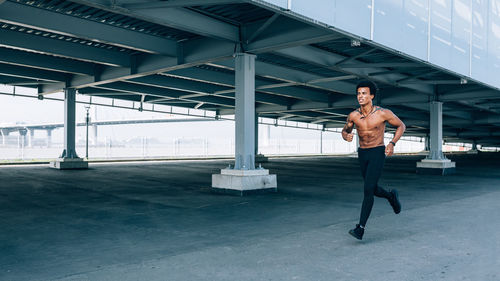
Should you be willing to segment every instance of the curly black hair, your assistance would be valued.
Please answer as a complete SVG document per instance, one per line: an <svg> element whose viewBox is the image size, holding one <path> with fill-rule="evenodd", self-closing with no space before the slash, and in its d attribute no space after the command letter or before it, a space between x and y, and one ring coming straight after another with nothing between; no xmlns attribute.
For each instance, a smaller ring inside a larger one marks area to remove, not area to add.
<svg viewBox="0 0 500 281"><path fill-rule="evenodd" d="M362 87L368 87L370 90L370 95L372 95L375 97L376 94L378 89L376 84L374 82L367 80L363 80L358 83L356 87L356 92L357 94L357 90Z"/></svg>

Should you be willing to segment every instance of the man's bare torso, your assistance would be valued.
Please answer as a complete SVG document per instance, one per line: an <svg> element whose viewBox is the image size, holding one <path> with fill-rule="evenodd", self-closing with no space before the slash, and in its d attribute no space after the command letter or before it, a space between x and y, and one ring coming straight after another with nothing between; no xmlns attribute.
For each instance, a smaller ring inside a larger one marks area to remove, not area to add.
<svg viewBox="0 0 500 281"><path fill-rule="evenodd" d="M386 118L384 114L385 109L378 106L374 106L373 112L365 116L359 111L361 110L356 110L350 113L349 117L355 125L359 139L359 144L361 148L370 148L384 145L384 141L385 125Z"/></svg>

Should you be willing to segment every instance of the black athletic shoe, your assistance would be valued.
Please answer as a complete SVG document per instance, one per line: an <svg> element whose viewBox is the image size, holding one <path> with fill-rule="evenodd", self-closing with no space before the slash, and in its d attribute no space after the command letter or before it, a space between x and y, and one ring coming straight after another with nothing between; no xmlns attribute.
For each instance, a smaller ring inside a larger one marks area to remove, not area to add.
<svg viewBox="0 0 500 281"><path fill-rule="evenodd" d="M356 223L356 228L350 230L349 233L351 235L356 238L360 240L362 240L362 238L364 233L364 229L359 226L361 225L357 224Z"/></svg>
<svg viewBox="0 0 500 281"><path fill-rule="evenodd" d="M399 200L399 196L397 190L393 189L389 192L392 194L392 199L390 200L389 201L393 209L394 213L399 214L401 211L401 204Z"/></svg>

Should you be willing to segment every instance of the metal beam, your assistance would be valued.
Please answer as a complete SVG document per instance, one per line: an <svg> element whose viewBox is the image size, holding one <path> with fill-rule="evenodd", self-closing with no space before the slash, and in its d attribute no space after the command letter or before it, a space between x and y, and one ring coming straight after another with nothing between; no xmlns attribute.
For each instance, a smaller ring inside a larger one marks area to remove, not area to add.
<svg viewBox="0 0 500 281"><path fill-rule="evenodd" d="M355 75L362 77L369 78L370 73L384 71L388 70L386 69L380 68L380 64L377 64L373 67L353 68L347 69L345 65L336 66L335 64L347 58L343 56L329 52L310 46L299 46L297 47L289 48L275 51L277 54L315 65ZM407 77L405 75L393 73L395 74L380 75L370 78L374 80L394 86L398 86L394 81ZM407 85L406 88L416 90L428 94L433 94L433 87L430 85L415 85ZM364 66L372 64L364 64Z"/></svg>
<svg viewBox="0 0 500 281"><path fill-rule="evenodd" d="M258 27L258 29L252 32L245 41L246 44L248 44L258 37L261 33L275 21L280 15L279 13L275 13L275 14L266 20L265 21L265 22Z"/></svg>
<svg viewBox="0 0 500 281"><path fill-rule="evenodd" d="M193 67L191 68L187 68L175 70L161 74L164 75L179 77L185 79L191 79L195 81L199 81L227 87L234 87L234 74L225 72L215 71L197 67Z"/></svg>
<svg viewBox="0 0 500 281"><path fill-rule="evenodd" d="M469 100L475 100L482 99L495 98L500 99L500 91L487 89L483 89L485 90L463 91L459 91L443 93L444 94L439 95L439 99L442 101Z"/></svg>
<svg viewBox="0 0 500 281"><path fill-rule="evenodd" d="M284 85L278 89L267 87L270 85L268 80L263 80L256 76L256 87L259 91L288 97L308 100L328 102L330 97L323 90L323 92L312 89L293 87L285 87ZM190 68L188 69L182 69L169 72L168 75L174 75L179 77L183 77L187 79L193 79L210 83L218 84L231 87L234 87L234 74L231 73L214 71L200 68ZM235 88L229 89L223 93L233 93ZM234 67L233 63L227 62L223 64L225 65ZM256 65L260 67L260 62L256 61ZM287 85L294 85L298 83L293 82ZM257 98L260 98L257 93Z"/></svg>
<svg viewBox="0 0 500 281"><path fill-rule="evenodd" d="M228 40L234 42L239 42L239 27L212 18L192 11L180 8L146 8L148 9L131 10L131 15L135 17L141 18L149 21L155 23L200 35L212 38Z"/></svg>
<svg viewBox="0 0 500 281"><path fill-rule="evenodd" d="M202 40L193 40L185 44L184 43L186 54L181 65L176 58L146 54L136 56L136 68L114 67L103 67L99 77L87 76L78 77L68 82L68 87L76 88L80 88L99 85L117 81L136 78L193 66L219 60L231 58L234 50L234 44L227 42L222 42L211 39L206 39ZM53 85L40 89L41 93L47 94L61 90L61 85Z"/></svg>
<svg viewBox="0 0 500 281"><path fill-rule="evenodd" d="M500 123L500 115L496 114L495 115L491 114L488 114L488 115L481 117L475 120L474 119L474 124L494 124L498 126Z"/></svg>
<svg viewBox="0 0 500 281"><path fill-rule="evenodd" d="M308 25L282 17L280 20L263 33L258 40L243 45L243 49L248 52L256 53L257 54L290 47L310 44L337 39L342 37L342 35L328 31L309 25ZM286 30L282 26L287 26Z"/></svg>
<svg viewBox="0 0 500 281"><path fill-rule="evenodd" d="M312 81L327 78L322 76L291 68L260 61L256 61L256 74L265 77L269 77L288 82L293 82L305 85L308 81ZM320 85L319 88L332 92L350 94L354 95L355 91L355 86L354 84L341 81L331 81L325 82L321 81L313 83L316 85ZM222 61L215 63L215 65L227 68L234 69L234 63L231 61ZM313 86L312 84L307 86Z"/></svg>
<svg viewBox="0 0 500 281"><path fill-rule="evenodd" d="M118 91L120 95L124 91L136 94L143 92L151 94L163 94L161 87L167 90L176 91L177 94L169 95L170 98L176 98L193 100L196 97L203 97L207 95L224 98L226 100L229 98L234 100L234 96L228 96L212 94L213 90L222 87L203 83L194 80L180 79L163 75L154 75L156 76L151 76L136 78L126 82L125 84L108 84L101 87L97 86L95 87L103 88L107 88L111 87L113 90L109 91L109 95ZM283 97L270 95L265 93L256 93L256 98L257 102L272 104L289 104L291 99ZM95 88L90 87L79 89L79 92L85 94L93 94L91 93L101 94L103 90L99 89L96 92ZM199 70L198 75L204 79L215 72L202 69L194 68ZM234 84L234 75L228 75L226 76L220 76L230 79ZM207 92L202 92L199 90L204 90ZM189 92L195 93L190 95ZM226 83L230 81L222 81ZM228 86L233 88L233 85Z"/></svg>
<svg viewBox="0 0 500 281"><path fill-rule="evenodd" d="M34 69L21 66L0 63L0 74L2 75L18 77L32 79L39 79L48 81L59 82L63 82L69 79L70 75L58 72L49 71L41 69Z"/></svg>
<svg viewBox="0 0 500 281"><path fill-rule="evenodd" d="M177 44L175 41L110 25L80 18L13 2L7 1L0 10L0 20L9 23L56 33L85 39L96 42L100 42L141 51L160 54L168 56L176 56Z"/></svg>
<svg viewBox="0 0 500 281"><path fill-rule="evenodd" d="M145 76L168 70L177 65L177 58L165 57L155 55L146 55L146 57L142 57L142 59L137 59L139 65L134 69L122 67L116 67L104 66L100 71L99 76L78 76L68 82L68 87L77 88L81 88L95 86L123 80ZM60 91L64 85L60 84L53 84L39 88L39 94L47 94Z"/></svg>
<svg viewBox="0 0 500 281"><path fill-rule="evenodd" d="M500 132L498 131L484 131L480 132L476 131L465 131L463 132L459 132L455 135L458 137L470 138L479 137L495 137L500 136Z"/></svg>
<svg viewBox="0 0 500 281"><path fill-rule="evenodd" d="M0 31L0 46L33 51L45 54L51 54L71 58L92 62L116 66L130 66L130 58L127 54L77 43L74 43L70 41L54 39L48 37L32 35L25 33L2 28Z"/></svg>
<svg viewBox="0 0 500 281"><path fill-rule="evenodd" d="M443 107L442 114L448 116L450 116L467 120L472 120L474 117L472 113L467 111L455 111L451 110L451 112L446 106L446 105L441 106ZM425 111L429 111L429 105L424 103L407 103L409 104L405 104L405 106L421 110L425 112Z"/></svg>
<svg viewBox="0 0 500 281"><path fill-rule="evenodd" d="M374 47L363 52L356 55L354 55L350 57L348 57L336 63L335 65L338 65L349 62L364 56L369 54L377 50Z"/></svg>
<svg viewBox="0 0 500 281"><path fill-rule="evenodd" d="M212 94L218 91L224 90L229 87L225 87L196 81L185 79L181 79L167 76L163 75L150 75L152 76L147 76L135 78L128 80L129 82L166 88L180 90L188 92L206 94Z"/></svg>
<svg viewBox="0 0 500 281"><path fill-rule="evenodd" d="M233 42L239 42L239 29L238 27L186 9L180 8L148 8L136 10L115 6L110 6L111 2L107 0L71 0L74 2L79 3L107 11L132 17L138 19L192 33L212 38L227 40Z"/></svg>
<svg viewBox="0 0 500 281"><path fill-rule="evenodd" d="M38 84L48 83L52 83L46 81L35 79L20 78L11 76L4 76L0 75L0 84L2 84L14 86L19 86L32 87L36 88Z"/></svg>
<svg viewBox="0 0 500 281"><path fill-rule="evenodd" d="M427 80L415 79L411 79L413 80L409 80L402 82L398 82L399 85L419 84L423 84L440 85L447 85L462 84L461 80L460 79L450 80Z"/></svg>
<svg viewBox="0 0 500 281"><path fill-rule="evenodd" d="M0 48L0 62L9 64L42 69L53 71L57 71L75 74L79 74L94 75L95 65L91 63L51 56L26 52L5 48Z"/></svg>
<svg viewBox="0 0 500 281"><path fill-rule="evenodd" d="M231 58L234 52L234 44L230 42L217 40L208 38L191 40L183 44L184 59L180 62L175 58L145 54L136 56L136 68L120 68L104 67L99 77L85 76L69 81L68 87L79 88L98 85L116 81L129 79L190 67L197 65L224 60ZM282 47L287 42L279 40L268 40L269 46L260 45L260 47L268 49L274 49ZM40 91L43 93L49 93L61 90L61 85L46 86ZM308 75L308 80L323 78L316 75ZM303 44L303 41L299 41L292 44ZM298 71L293 74L298 76ZM306 75L306 72L299 72ZM293 73L290 69L288 72ZM289 39L294 41L294 38Z"/></svg>
<svg viewBox="0 0 500 281"><path fill-rule="evenodd" d="M441 72L439 71L427 71L416 75L410 76L407 77L396 81L398 83L404 82L405 81L419 78L424 77L426 76L435 74Z"/></svg>
<svg viewBox="0 0 500 281"><path fill-rule="evenodd" d="M257 112L262 113L278 112L287 113L309 110L318 110L331 109L348 108L353 109L359 106L354 96L344 96L346 97L341 97L329 104L325 102L318 102L300 101L288 106L283 106L261 105L257 106ZM398 91L398 95L394 95L391 91L387 91L388 95L387 96L384 92L380 93L382 96L381 103L384 105L400 105L404 102L405 107L419 110L421 112L428 114L429 110L428 99L427 95L415 93L415 91L407 90L402 91ZM473 118L472 112L447 111L445 105L445 111L443 111L443 115L462 119L464 124L468 124Z"/></svg>
<svg viewBox="0 0 500 281"><path fill-rule="evenodd" d="M183 95L179 96L179 98L184 99L208 95L234 99L234 95L229 96L217 93L217 91L223 87L191 80L174 78L162 75L155 75L128 80L128 82L145 85L146 85L187 92ZM258 102L273 104L287 104L291 101L289 98L263 93L256 93L255 95L257 103Z"/></svg>
<svg viewBox="0 0 500 281"><path fill-rule="evenodd" d="M158 1L153 2L149 1L137 1L139 0L126 1L120 0L116 4L127 9L134 10L156 8L162 8L183 7L187 7L205 5L220 5L225 4L240 3L244 1L240 0L180 0Z"/></svg>
<svg viewBox="0 0 500 281"><path fill-rule="evenodd" d="M140 85L131 83L121 82L108 83L110 84L98 85L94 88L104 89L113 91L114 90L122 92L134 93L138 95L142 94L146 94L152 96L161 98L176 99L181 99L187 101L196 103L203 102L209 103L217 105L227 106L234 107L234 100L232 99L212 96L208 96L187 98L180 98L185 92L174 90L150 86Z"/></svg>
<svg viewBox="0 0 500 281"><path fill-rule="evenodd" d="M138 95L142 94L146 94L155 96L160 97L166 97L170 98L175 99L179 97L186 92L181 91L151 86L135 84L136 83L131 83L118 81L113 83L98 85L94 88L104 89L136 94Z"/></svg>
<svg viewBox="0 0 500 281"><path fill-rule="evenodd" d="M417 63L405 62L386 62L382 63L359 63L343 64L339 67L346 68L413 68L422 67L422 65Z"/></svg>

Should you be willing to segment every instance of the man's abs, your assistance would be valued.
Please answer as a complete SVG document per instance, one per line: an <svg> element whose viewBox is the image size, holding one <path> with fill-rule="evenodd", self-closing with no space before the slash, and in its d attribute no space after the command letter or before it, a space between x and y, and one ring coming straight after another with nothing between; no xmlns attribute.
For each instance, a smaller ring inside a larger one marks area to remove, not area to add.
<svg viewBox="0 0 500 281"><path fill-rule="evenodd" d="M367 130L357 129L357 131L359 138L359 144L361 148L370 148L384 145L384 128L379 128L375 130Z"/></svg>

